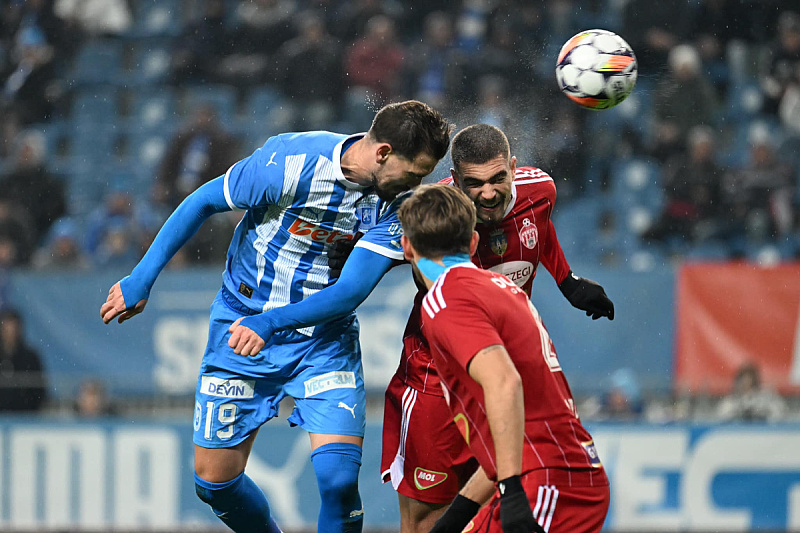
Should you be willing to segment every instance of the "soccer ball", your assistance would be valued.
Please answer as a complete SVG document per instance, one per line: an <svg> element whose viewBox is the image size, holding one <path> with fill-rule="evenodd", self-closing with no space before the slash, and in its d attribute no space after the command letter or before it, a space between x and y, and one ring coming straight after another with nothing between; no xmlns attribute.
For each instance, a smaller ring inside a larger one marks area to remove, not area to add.
<svg viewBox="0 0 800 533"><path fill-rule="evenodd" d="M588 109L599 110L611 108L623 101L631 92L636 82L638 69L635 55L629 45L620 37L613 32L598 29L584 31L574 36L563 45L558 56L556 71L556 77L560 88L571 100Z"/></svg>

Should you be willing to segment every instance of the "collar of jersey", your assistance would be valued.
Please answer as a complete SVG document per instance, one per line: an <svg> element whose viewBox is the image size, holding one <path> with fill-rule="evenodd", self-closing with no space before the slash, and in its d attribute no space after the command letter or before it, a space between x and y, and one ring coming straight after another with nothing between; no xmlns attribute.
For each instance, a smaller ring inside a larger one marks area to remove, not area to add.
<svg viewBox="0 0 800 533"><path fill-rule="evenodd" d="M429 279L434 281L440 277L445 272L451 268L457 266L462 266L466 265L473 266L467 254L457 254L442 257L443 266L427 258L420 258L417 262L418 269Z"/></svg>
<svg viewBox="0 0 800 533"><path fill-rule="evenodd" d="M343 146L348 140L356 138L362 138L366 136L367 132L360 133L349 135L336 145L333 152L334 171L336 179L344 186L349 189L362 190L368 187L360 185L347 180L342 171L341 164L342 150Z"/></svg>
<svg viewBox="0 0 800 533"><path fill-rule="evenodd" d="M516 203L517 197L517 193L516 186L512 180L511 195L511 200L508 205L504 214L504 218L508 216L513 209Z"/></svg>

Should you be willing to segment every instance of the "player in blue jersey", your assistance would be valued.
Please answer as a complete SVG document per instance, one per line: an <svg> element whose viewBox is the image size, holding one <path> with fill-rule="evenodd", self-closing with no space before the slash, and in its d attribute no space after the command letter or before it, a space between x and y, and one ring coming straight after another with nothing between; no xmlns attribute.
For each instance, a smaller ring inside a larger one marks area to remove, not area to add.
<svg viewBox="0 0 800 533"><path fill-rule="evenodd" d="M365 401L357 322L354 313L317 326L275 333L257 350L247 346L235 353L229 345L231 330L252 331L265 312L301 301L331 284L327 253L333 243L366 231L361 247L389 261L402 258L392 199L418 185L447 152L451 127L438 112L421 102L409 101L382 107L367 134L345 135L323 132L283 134L270 138L260 149L190 195L167 220L145 256L129 275L114 285L100 311L104 323L123 322L143 311L156 277L172 257L211 214L231 210L245 211L229 248L222 287L211 307L209 338L197 384L194 425L196 491L222 521L237 533L278 532L264 494L243 471L259 427L277 414L279 402L288 395L295 399L295 408L288 421L308 431L321 500L318 532L362 531L363 512L357 484L365 422ZM373 274L363 272L367 284Z"/></svg>

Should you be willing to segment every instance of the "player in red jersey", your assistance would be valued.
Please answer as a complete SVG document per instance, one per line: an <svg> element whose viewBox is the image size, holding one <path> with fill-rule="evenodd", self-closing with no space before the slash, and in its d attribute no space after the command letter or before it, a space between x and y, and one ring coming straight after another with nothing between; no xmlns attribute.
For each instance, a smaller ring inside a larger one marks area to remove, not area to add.
<svg viewBox="0 0 800 533"><path fill-rule="evenodd" d="M583 310L594 319L606 316L613 320L614 306L597 283L573 275L559 243L550 218L556 198L555 184L548 174L534 167L516 168L516 159L510 155L508 140L501 130L484 123L465 128L453 138L451 151L454 167L451 178L475 203L479 222L476 228L480 236L477 252L471 259L477 266L499 272L509 277L529 295L539 262L543 263L572 305ZM420 287L404 335L404 344L400 364L386 391L381 472L384 481L390 481L398 493L402 533L428 532L476 468L472 454L458 434L458 429L445 405L439 380L421 325L420 310L426 288Z"/></svg>
<svg viewBox="0 0 800 533"><path fill-rule="evenodd" d="M500 532L552 532L589 533L601 530L607 512L610 497L607 477L594 448L592 438L579 421L570 390L549 335L527 294L503 274L478 269L469 260L478 245L478 233L473 230L476 218L475 207L461 191L440 185L421 186L401 207L398 213L404 232L402 240L405 258L411 262L417 278L423 280L428 290L422 301L422 325L445 392L445 399L467 446L480 464L485 477L495 482L498 490L463 531Z"/></svg>

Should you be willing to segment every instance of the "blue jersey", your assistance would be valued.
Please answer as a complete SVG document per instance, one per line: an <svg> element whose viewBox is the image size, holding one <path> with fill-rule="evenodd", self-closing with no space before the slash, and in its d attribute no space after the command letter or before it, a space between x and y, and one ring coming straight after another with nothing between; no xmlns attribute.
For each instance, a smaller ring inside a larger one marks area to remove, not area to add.
<svg viewBox="0 0 800 533"><path fill-rule="evenodd" d="M228 253L224 281L225 287L249 309L264 311L299 301L329 285L328 248L338 239L352 239L357 231L367 232L376 226L381 211L391 212L372 190L348 181L341 171L342 147L346 140L359 138L364 135L350 136L325 132L281 134L271 138L250 156L234 164L226 173L224 179L224 192L227 203L233 209L246 211L234 234ZM375 246L375 252L403 259L398 237L392 238L392 231L399 233L399 222L393 230L391 221L383 230L381 240L377 234L360 246Z"/></svg>

